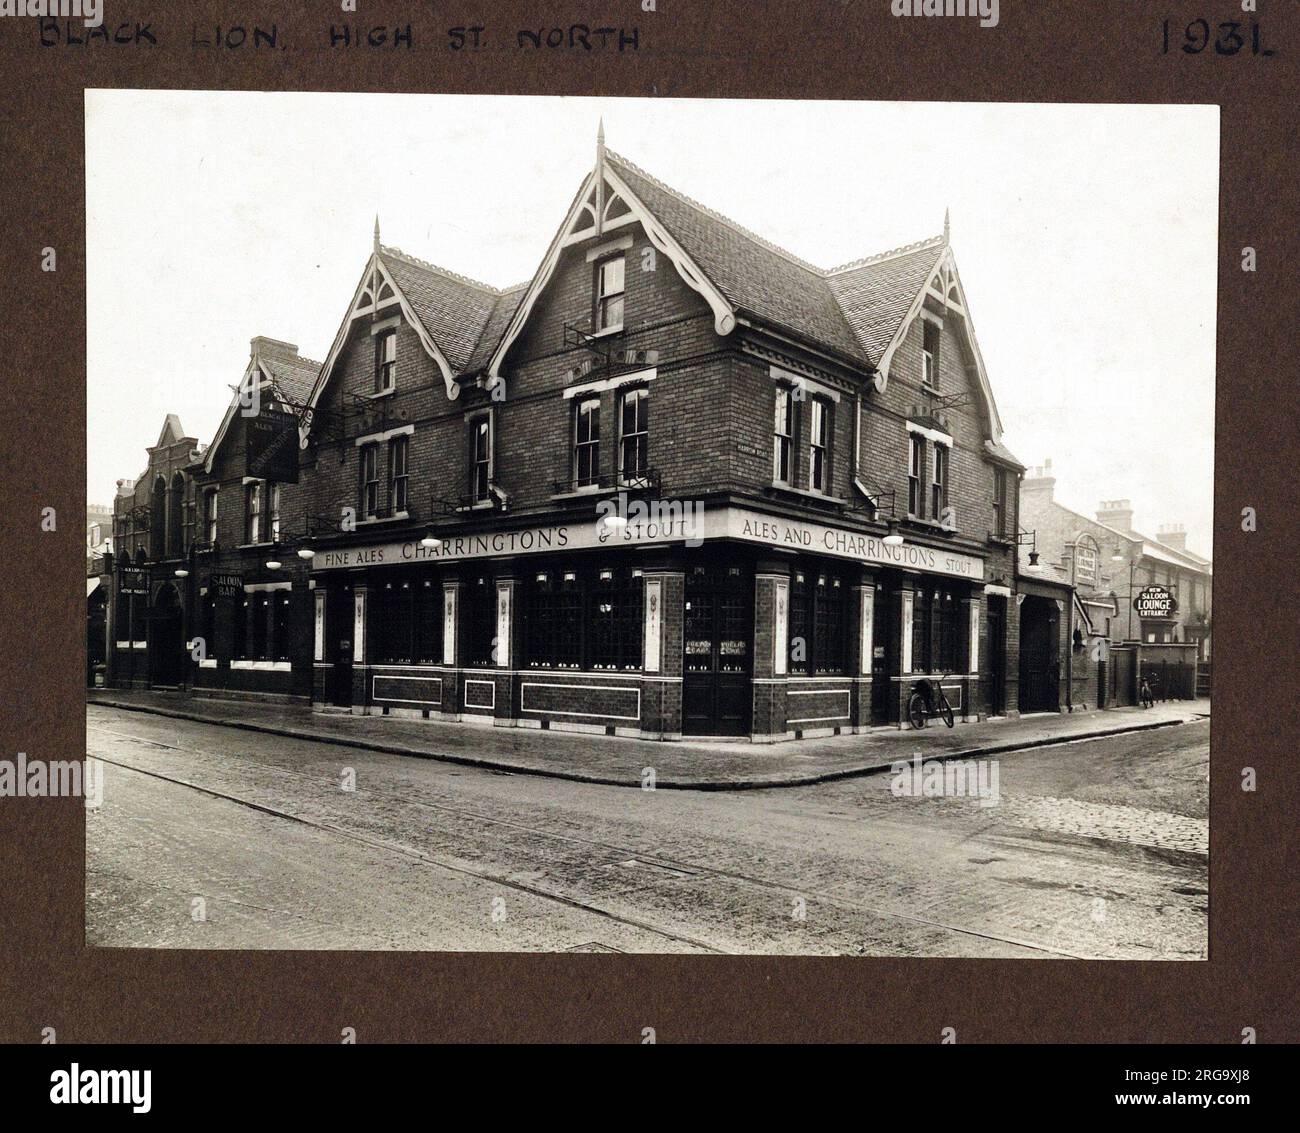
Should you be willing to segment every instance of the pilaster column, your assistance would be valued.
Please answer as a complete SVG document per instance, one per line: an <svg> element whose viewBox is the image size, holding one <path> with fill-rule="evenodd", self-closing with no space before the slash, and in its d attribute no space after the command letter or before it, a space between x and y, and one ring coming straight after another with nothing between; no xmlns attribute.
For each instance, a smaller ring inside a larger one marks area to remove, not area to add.
<svg viewBox="0 0 1300 1133"><path fill-rule="evenodd" d="M963 701L963 720L973 717L983 721L987 716L987 702L980 676L980 642L982 597L972 596L962 600L966 613L966 645L965 650L967 679L966 684L967 691Z"/></svg>
<svg viewBox="0 0 1300 1133"><path fill-rule="evenodd" d="M509 675L514 659L520 655L518 638L519 628L516 607L518 581L513 577L498 575L496 579L496 631L494 655L497 671L494 714L498 723L513 720L516 714L514 693L518 683Z"/></svg>
<svg viewBox="0 0 1300 1133"><path fill-rule="evenodd" d="M754 650L752 676L752 734L757 737L783 735L786 730L786 684L789 668L789 642L788 637L790 586L789 566L784 561L760 561L756 564L754 588Z"/></svg>
<svg viewBox="0 0 1300 1133"><path fill-rule="evenodd" d="M353 714L365 715L370 698L370 678L368 666L371 651L369 645L369 624L370 600L369 585L357 584L353 590L352 632L353 648L352 678L353 682Z"/></svg>
<svg viewBox="0 0 1300 1133"><path fill-rule="evenodd" d="M856 632L851 656L854 661L852 672L855 678L856 693L853 699L852 725L856 729L868 727L871 722L873 687L872 673L875 641L874 608L875 594L875 583L870 581L863 581L853 587L853 604L856 612L855 623Z"/></svg>
<svg viewBox="0 0 1300 1133"><path fill-rule="evenodd" d="M679 737L682 729L682 694L684 603L684 570L657 566L643 568L643 614L644 622L641 727L645 732L664 737Z"/></svg>

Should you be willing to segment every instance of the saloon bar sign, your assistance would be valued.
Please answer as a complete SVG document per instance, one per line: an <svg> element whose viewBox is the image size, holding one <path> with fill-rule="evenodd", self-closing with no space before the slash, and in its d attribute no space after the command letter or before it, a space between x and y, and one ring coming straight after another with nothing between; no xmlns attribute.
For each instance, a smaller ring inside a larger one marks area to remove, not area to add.
<svg viewBox="0 0 1300 1133"><path fill-rule="evenodd" d="M236 573L218 573L211 576L210 586L212 593L218 597L238 597L243 595L243 575Z"/></svg>
<svg viewBox="0 0 1300 1133"><path fill-rule="evenodd" d="M298 483L298 418L293 414L263 406L256 415L245 418L246 440L246 474L253 478L282 483Z"/></svg>
<svg viewBox="0 0 1300 1133"><path fill-rule="evenodd" d="M1133 607L1142 619L1163 619L1173 617L1178 608L1177 600L1166 586L1159 585L1150 585L1139 591L1133 600Z"/></svg>

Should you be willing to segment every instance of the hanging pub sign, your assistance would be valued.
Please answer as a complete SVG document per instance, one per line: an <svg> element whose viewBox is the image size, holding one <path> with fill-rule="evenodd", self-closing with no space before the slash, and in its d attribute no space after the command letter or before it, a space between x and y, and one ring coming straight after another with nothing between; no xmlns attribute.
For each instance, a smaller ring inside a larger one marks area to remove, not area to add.
<svg viewBox="0 0 1300 1133"><path fill-rule="evenodd" d="M262 406L256 415L245 418L246 475L253 478L282 483L298 483L298 419L294 414Z"/></svg>
<svg viewBox="0 0 1300 1133"><path fill-rule="evenodd" d="M149 592L149 582L147 573L144 569L132 567L123 567L118 570L118 588L120 594L148 596Z"/></svg>
<svg viewBox="0 0 1300 1133"><path fill-rule="evenodd" d="M216 597L237 597L243 595L243 575L236 573L220 573L211 575L210 584L210 590Z"/></svg>
<svg viewBox="0 0 1300 1133"><path fill-rule="evenodd" d="M1138 592L1133 600L1133 607L1142 619L1172 618L1178 608L1177 600L1168 588L1162 585L1150 585Z"/></svg>

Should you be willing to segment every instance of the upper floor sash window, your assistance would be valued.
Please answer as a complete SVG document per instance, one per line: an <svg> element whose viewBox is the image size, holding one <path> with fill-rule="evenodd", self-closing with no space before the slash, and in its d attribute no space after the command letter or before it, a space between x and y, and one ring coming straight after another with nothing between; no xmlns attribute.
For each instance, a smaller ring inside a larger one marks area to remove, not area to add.
<svg viewBox="0 0 1300 1133"><path fill-rule="evenodd" d="M395 374L397 354L397 340L396 327L376 336L375 345L375 362L374 393L386 393L395 388Z"/></svg>
<svg viewBox="0 0 1300 1133"><path fill-rule="evenodd" d="M909 516L918 518L923 516L924 501L922 483L922 473L924 466L924 453L925 443L923 438L916 434L909 434L908 510Z"/></svg>
<svg viewBox="0 0 1300 1133"><path fill-rule="evenodd" d="M794 453L795 419L794 399L790 386L778 384L775 390L775 403L773 449L773 478L776 483L789 485L791 481Z"/></svg>
<svg viewBox="0 0 1300 1133"><path fill-rule="evenodd" d="M830 448L832 407L830 403L821 398L811 398L811 420L808 488L818 492L830 492Z"/></svg>
<svg viewBox="0 0 1300 1133"><path fill-rule="evenodd" d="M928 321L923 321L922 383L930 388L937 389L939 385L939 365L941 332L938 326Z"/></svg>
<svg viewBox="0 0 1300 1133"><path fill-rule="evenodd" d="M406 512L408 506L409 484L408 464L409 454L409 436L401 435L393 438L389 441L389 500L391 509L394 514Z"/></svg>
<svg viewBox="0 0 1300 1133"><path fill-rule="evenodd" d="M378 514L379 496L378 443L369 443L360 448L360 509L364 518L373 518Z"/></svg>
<svg viewBox="0 0 1300 1133"><path fill-rule="evenodd" d="M260 481L255 481L246 485L245 492L245 544L255 544L261 542L263 538L262 516L264 483Z"/></svg>
<svg viewBox="0 0 1300 1133"><path fill-rule="evenodd" d="M471 419L469 423L469 465L468 474L470 493L473 502L480 502L490 499L492 476L492 423L490 413L485 413Z"/></svg>
<svg viewBox="0 0 1300 1133"><path fill-rule="evenodd" d="M941 518L947 505L950 456L947 446L936 442L933 446L933 455L931 493L931 517L937 520Z"/></svg>
<svg viewBox="0 0 1300 1133"><path fill-rule="evenodd" d="M599 484L600 398L591 398L579 401L575 408L574 469L574 486L580 488Z"/></svg>
<svg viewBox="0 0 1300 1133"><path fill-rule="evenodd" d="M643 482L649 470L648 451L648 421L649 391L647 387L641 386L622 393L621 402L620 473L623 484L633 486Z"/></svg>
<svg viewBox="0 0 1300 1133"><path fill-rule="evenodd" d="M596 265L596 293L595 332L619 330L623 327L625 282L625 259L622 254L599 261Z"/></svg>

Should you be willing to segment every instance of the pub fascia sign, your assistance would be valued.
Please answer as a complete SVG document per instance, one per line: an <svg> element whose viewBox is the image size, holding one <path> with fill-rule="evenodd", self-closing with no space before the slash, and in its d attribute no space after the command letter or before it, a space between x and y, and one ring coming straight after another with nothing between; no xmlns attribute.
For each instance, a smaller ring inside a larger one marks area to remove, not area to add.
<svg viewBox="0 0 1300 1133"><path fill-rule="evenodd" d="M906 543L900 546L887 546L876 536L734 508L702 513L692 509L660 519L630 521L622 532L611 532L598 519L508 531L448 536L429 549L416 540L355 548L344 548L316 551L312 570L395 566L516 555L631 546L651 546L724 539L756 543L776 549L820 554L865 563L949 575L978 581L984 578L983 559L951 550Z"/></svg>
<svg viewBox="0 0 1300 1133"><path fill-rule="evenodd" d="M1141 618L1158 619L1173 617L1178 608L1177 600L1166 586L1159 585L1150 585L1138 592L1133 600L1133 607Z"/></svg>

